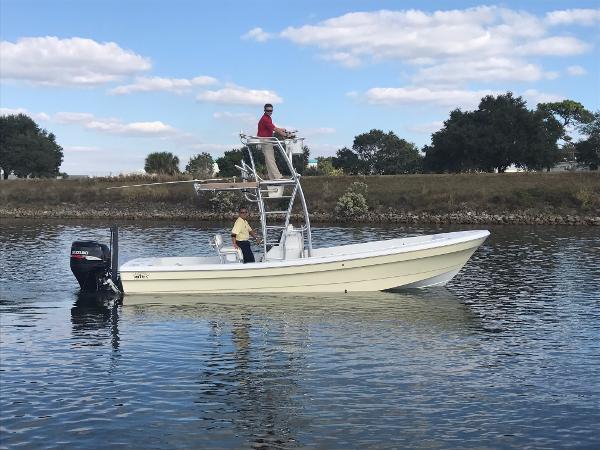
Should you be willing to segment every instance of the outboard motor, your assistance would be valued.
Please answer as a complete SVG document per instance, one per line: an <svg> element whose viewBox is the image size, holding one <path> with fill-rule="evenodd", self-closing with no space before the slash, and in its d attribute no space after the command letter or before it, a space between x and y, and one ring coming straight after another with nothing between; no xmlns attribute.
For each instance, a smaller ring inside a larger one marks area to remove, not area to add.
<svg viewBox="0 0 600 450"><path fill-rule="evenodd" d="M72 243L70 258L70 268L78 281L82 292L97 292L109 290L119 292L120 281L118 275L118 235L117 226L111 227L111 246L113 250L111 258L111 249L107 246L96 241L76 241Z"/></svg>

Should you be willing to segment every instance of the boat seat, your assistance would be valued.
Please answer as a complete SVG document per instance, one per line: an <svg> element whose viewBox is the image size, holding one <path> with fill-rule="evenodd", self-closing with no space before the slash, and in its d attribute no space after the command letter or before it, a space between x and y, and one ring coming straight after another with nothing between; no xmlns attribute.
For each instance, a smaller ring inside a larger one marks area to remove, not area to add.
<svg viewBox="0 0 600 450"><path fill-rule="evenodd" d="M267 188L268 192L268 197L271 198L279 198L283 196L284 188L283 186L270 186Z"/></svg>
<svg viewBox="0 0 600 450"><path fill-rule="evenodd" d="M221 263L231 263L242 262L243 260L241 249L237 249L232 246L225 246L224 243L223 236L220 234L216 234L209 240L209 244L216 249Z"/></svg>

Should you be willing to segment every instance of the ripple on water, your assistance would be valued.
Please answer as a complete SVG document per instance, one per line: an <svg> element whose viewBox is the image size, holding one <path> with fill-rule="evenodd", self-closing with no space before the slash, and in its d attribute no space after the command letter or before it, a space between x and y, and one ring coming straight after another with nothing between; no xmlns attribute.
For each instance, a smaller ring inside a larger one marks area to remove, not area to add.
<svg viewBox="0 0 600 450"><path fill-rule="evenodd" d="M112 447L175 448L280 448L453 447L457 448L594 447L600 444L596 435L600 400L600 313L597 283L600 267L598 232L587 228L499 227L447 289L408 292L342 295L228 296L127 296L122 306L110 298L86 298L76 295L76 285L67 267L70 242L82 237L107 241L105 227L17 222L2 228L3 279L0 303L1 316L0 421L3 447L86 448ZM121 238L123 259L171 252L192 255L206 251L197 244L225 226L184 224L125 224ZM431 229L355 227L315 229L315 243L322 245L348 237L355 242L435 231Z"/></svg>

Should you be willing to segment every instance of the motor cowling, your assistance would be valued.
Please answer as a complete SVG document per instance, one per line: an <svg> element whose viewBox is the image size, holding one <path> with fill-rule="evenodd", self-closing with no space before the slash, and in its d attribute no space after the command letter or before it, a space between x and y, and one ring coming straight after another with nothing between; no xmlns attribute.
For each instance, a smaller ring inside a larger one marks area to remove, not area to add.
<svg viewBox="0 0 600 450"><path fill-rule="evenodd" d="M98 292L106 289L106 281L111 278L111 253L108 246L94 241L76 241L72 243L70 258L70 267L78 282L83 292Z"/></svg>

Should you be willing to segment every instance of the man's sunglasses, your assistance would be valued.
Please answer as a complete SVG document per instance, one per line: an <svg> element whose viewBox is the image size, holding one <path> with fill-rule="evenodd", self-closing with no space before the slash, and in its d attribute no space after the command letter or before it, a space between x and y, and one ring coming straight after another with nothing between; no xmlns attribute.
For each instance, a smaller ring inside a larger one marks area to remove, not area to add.
<svg viewBox="0 0 600 450"><path fill-rule="evenodd" d="M266 109L265 112L273 112L273 110L272 109L268 110L270 109Z"/></svg>

